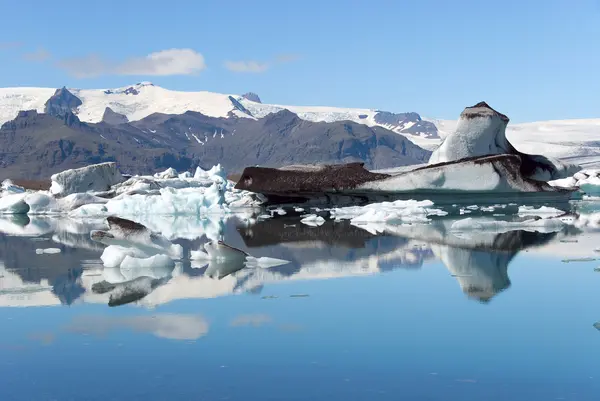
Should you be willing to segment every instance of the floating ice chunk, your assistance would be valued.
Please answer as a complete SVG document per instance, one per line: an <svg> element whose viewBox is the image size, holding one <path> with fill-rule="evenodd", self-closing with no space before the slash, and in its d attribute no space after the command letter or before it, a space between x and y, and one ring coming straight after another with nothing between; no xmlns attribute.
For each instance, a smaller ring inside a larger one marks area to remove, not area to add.
<svg viewBox="0 0 600 401"><path fill-rule="evenodd" d="M0 197L0 214L25 214L29 211L30 207L25 201L25 194L11 194Z"/></svg>
<svg viewBox="0 0 600 401"><path fill-rule="evenodd" d="M304 209L300 207L294 207L294 211L297 212L302 212L306 209Z"/></svg>
<svg viewBox="0 0 600 401"><path fill-rule="evenodd" d="M542 206L536 209L535 207L529 206L519 206L518 213L521 216L537 216L545 218L552 217L557 217L565 214L565 212L561 210L552 207Z"/></svg>
<svg viewBox="0 0 600 401"><path fill-rule="evenodd" d="M194 175L194 179L210 179L214 181L221 181L225 182L227 179L227 174L219 163L208 170L204 170L197 166L197 168Z"/></svg>
<svg viewBox="0 0 600 401"><path fill-rule="evenodd" d="M558 187L577 187L586 194L590 196L600 196L600 170L596 169L585 169L578 172L571 177L552 181L549 182L550 185Z"/></svg>
<svg viewBox="0 0 600 401"><path fill-rule="evenodd" d="M173 168L169 168L164 171L159 173L155 173L154 176L156 178L163 179L174 178L178 178L178 173L176 172L178 171Z"/></svg>
<svg viewBox="0 0 600 401"><path fill-rule="evenodd" d="M193 176L189 171L185 171L185 172L179 174L178 177L180 179L184 179L193 178Z"/></svg>
<svg viewBox="0 0 600 401"><path fill-rule="evenodd" d="M180 189L164 188L159 191L159 195L132 195L116 199L111 199L102 207L85 205L73 213L72 216L114 215L123 216L150 215L193 215L229 213L230 210L225 203L224 190L219 184L215 183L208 188L186 188Z"/></svg>
<svg viewBox="0 0 600 401"><path fill-rule="evenodd" d="M28 214L32 215L37 214L65 214L84 205L103 204L108 203L107 199L98 197L87 193L78 193L69 195L58 199L44 192L35 192L35 193L26 194L25 201L30 207Z"/></svg>
<svg viewBox="0 0 600 401"><path fill-rule="evenodd" d="M306 216L300 220L301 223L306 225L316 227L321 225L325 223L325 219L322 217L315 214L311 214Z"/></svg>
<svg viewBox="0 0 600 401"><path fill-rule="evenodd" d="M10 179L7 179L3 181L1 186L2 190L8 193L11 193L15 194L19 193L23 193L26 191L23 187L15 185Z"/></svg>
<svg viewBox="0 0 600 401"><path fill-rule="evenodd" d="M272 211L273 213L277 213L279 215L285 215L288 213L282 208L276 208L278 209L273 209Z"/></svg>
<svg viewBox="0 0 600 401"><path fill-rule="evenodd" d="M330 211L331 217L337 220L350 219L352 225L357 225L369 223L379 223L383 222L392 223L398 223L403 222L407 223L418 222L429 222L428 216L434 215L441 216L447 215L447 212L438 209L430 208L435 204L428 200L421 201L411 200L398 200L393 202L387 202L375 203L364 206L355 206L339 208L335 208Z"/></svg>
<svg viewBox="0 0 600 401"><path fill-rule="evenodd" d="M109 190L111 186L123 181L123 177L117 169L115 162L108 162L84 167L77 169L66 170L51 176L52 184L50 189L50 193L57 196L63 196L75 193L81 193L91 191L104 191Z"/></svg>
<svg viewBox="0 0 600 401"><path fill-rule="evenodd" d="M39 248L35 250L36 254L56 254L61 253L61 249L57 248L49 248L41 249L43 248Z"/></svg>

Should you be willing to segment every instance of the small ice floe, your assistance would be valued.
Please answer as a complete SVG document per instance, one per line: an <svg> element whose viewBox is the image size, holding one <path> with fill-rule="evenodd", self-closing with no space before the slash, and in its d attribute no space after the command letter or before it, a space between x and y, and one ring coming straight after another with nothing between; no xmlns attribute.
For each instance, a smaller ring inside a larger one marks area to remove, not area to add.
<svg viewBox="0 0 600 401"><path fill-rule="evenodd" d="M309 214L311 215L304 216L300 221L301 223L309 226L316 227L323 225L325 223L325 219L322 217L315 214Z"/></svg>
<svg viewBox="0 0 600 401"><path fill-rule="evenodd" d="M38 248L34 251L39 255L44 254L56 254L61 253L61 249L57 248Z"/></svg>
<svg viewBox="0 0 600 401"><path fill-rule="evenodd" d="M558 217L567 213L556 208L544 206L537 208L530 206L519 206L518 211L519 216L535 216L545 218L554 217Z"/></svg>
<svg viewBox="0 0 600 401"><path fill-rule="evenodd" d="M590 196L600 196L600 169L584 169L567 178L550 181L549 184L556 187L579 188L581 191Z"/></svg>
<svg viewBox="0 0 600 401"><path fill-rule="evenodd" d="M273 209L272 208L271 213L279 215L286 215L287 213L284 209L280 207L281 208Z"/></svg>
<svg viewBox="0 0 600 401"><path fill-rule="evenodd" d="M399 200L392 202L387 202L375 203L364 206L354 206L330 209L331 217L337 220L350 220L351 224L358 226L371 223L425 223L430 221L429 216L444 216L448 213L439 209L432 208L433 202L426 200L422 201L410 200Z"/></svg>
<svg viewBox="0 0 600 401"><path fill-rule="evenodd" d="M200 250L192 251L190 258L191 260L211 262L219 264L227 264L231 266L238 264L240 269L244 267L253 268L268 268L288 264L290 261L267 257L254 257L239 249L231 246L221 241L212 241L204 244L204 251Z"/></svg>

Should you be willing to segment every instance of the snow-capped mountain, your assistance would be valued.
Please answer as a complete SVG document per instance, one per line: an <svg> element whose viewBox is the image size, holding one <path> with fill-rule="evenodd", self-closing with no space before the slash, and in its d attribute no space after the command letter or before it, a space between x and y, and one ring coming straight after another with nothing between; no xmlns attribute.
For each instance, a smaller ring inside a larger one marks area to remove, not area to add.
<svg viewBox="0 0 600 401"><path fill-rule="evenodd" d="M172 91L155 85L149 82L142 82L135 85L113 89L84 89L68 88L68 91L80 100L81 104L73 108L73 112L83 122L96 123L102 121L106 109L110 108L113 112L126 116L129 121L138 121L154 113L173 114L182 114L188 111L195 111L209 117L222 118L233 117L256 119L284 110L288 110L297 115L303 120L314 122L326 122L351 121L371 127L379 126L394 132L431 139L438 138L437 130L434 124L424 120L416 113L394 113L370 109L341 108L333 107L275 105L262 103L256 93L248 93L241 95L223 94L203 91L195 92ZM0 88L0 124L15 118L19 111L35 109L39 112L44 112L49 98L55 95L56 89L48 88Z"/></svg>
<svg viewBox="0 0 600 401"><path fill-rule="evenodd" d="M205 167L221 162L231 171L239 171L248 165L279 166L292 163L334 163L363 160L367 167L381 169L426 162L430 151L436 148L446 136L454 131L457 121L423 118L415 112L395 113L372 109L306 106L291 106L262 103L259 96L251 92L241 95L200 92L172 91L145 81L131 86L108 89L0 88L0 167L2 177L38 178L54 172L103 161L116 161L128 172L141 172L172 167L182 170L199 163ZM564 159L590 167L600 163L600 119L539 122L507 125L506 136L520 151Z"/></svg>

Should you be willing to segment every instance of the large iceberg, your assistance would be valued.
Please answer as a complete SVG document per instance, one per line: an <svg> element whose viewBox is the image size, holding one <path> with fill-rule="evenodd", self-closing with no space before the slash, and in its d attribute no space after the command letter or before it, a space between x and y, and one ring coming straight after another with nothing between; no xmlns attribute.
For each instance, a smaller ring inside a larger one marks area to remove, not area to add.
<svg viewBox="0 0 600 401"><path fill-rule="evenodd" d="M428 164L437 164L469 158L491 155L510 154L520 157L521 163L520 170L523 176L529 178L540 181L546 181L564 178L569 176L581 169L579 166L563 163L558 160L549 158L539 155L531 155L520 152L507 140L505 132L509 119L506 115L498 112L483 101L473 106L465 108L461 115L455 132L447 136L439 147L433 153Z"/></svg>
<svg viewBox="0 0 600 401"><path fill-rule="evenodd" d="M483 102L463 110L456 132L450 134L432 155L428 165L412 169L381 172L366 171L361 163L352 163L345 165L298 165L279 168L247 167L235 187L263 194L270 203L326 202L334 204L376 202L410 197L415 200L421 195L428 199L450 195L455 198L461 194L467 197L477 196L482 198L504 194L508 197L519 198L525 197L568 198L575 189L548 185L547 181L567 177L580 170L579 166L568 164L539 155L530 155L517 151L506 138L505 134L508 118Z"/></svg>
<svg viewBox="0 0 600 401"><path fill-rule="evenodd" d="M92 191L106 191L119 182L123 181L123 177L117 168L116 163L112 162L107 162L64 171L51 176L52 183L50 189L50 193L57 196L63 196L75 193L80 193Z"/></svg>

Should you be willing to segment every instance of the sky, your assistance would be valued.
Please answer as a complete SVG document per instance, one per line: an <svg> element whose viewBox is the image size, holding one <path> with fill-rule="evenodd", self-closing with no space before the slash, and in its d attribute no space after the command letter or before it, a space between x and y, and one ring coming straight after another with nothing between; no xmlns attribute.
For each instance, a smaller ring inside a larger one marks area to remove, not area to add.
<svg viewBox="0 0 600 401"><path fill-rule="evenodd" d="M500 2L432 0L318 0L287 2L267 0L241 1L182 0L160 1L119 0L87 1L62 0L53 2L32 0L28 5L2 0L3 19L0 25L0 87L31 86L42 87L115 88L146 80L168 89L191 91L203 90L237 94L254 91L267 103L372 108L396 112L415 111L429 118L456 119L463 108L484 100L516 122L600 117L600 79L600 0L508 0Z"/></svg>

